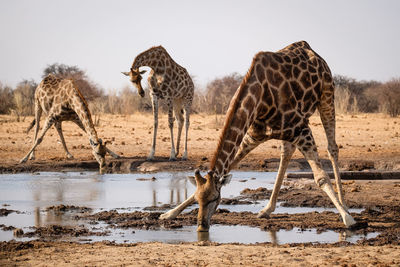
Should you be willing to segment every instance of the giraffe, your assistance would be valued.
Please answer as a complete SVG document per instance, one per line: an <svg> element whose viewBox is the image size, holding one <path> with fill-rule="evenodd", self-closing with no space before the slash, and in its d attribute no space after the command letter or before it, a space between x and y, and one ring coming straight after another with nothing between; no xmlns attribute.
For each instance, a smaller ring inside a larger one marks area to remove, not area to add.
<svg viewBox="0 0 400 267"><path fill-rule="evenodd" d="M171 143L170 161L176 160L176 156L179 154L181 133L184 121L183 113L185 116L185 143L184 152L182 156L182 160L187 160L188 156L187 147L188 131L190 122L189 120L194 91L194 85L192 80L186 69L176 63L162 46L155 46L139 54L135 59L129 72L122 72L124 75L129 76L131 81L137 88L140 96L144 97L145 93L141 85L142 75L146 71L139 71L139 67L146 66L151 68L148 80L150 91L150 95L152 103L154 120L153 129L153 136L151 149L147 160L153 160L155 152L157 131L158 127L158 119L159 99L165 100L168 110L168 123L170 131ZM175 151L173 129L174 120L173 116L174 114L178 124L177 143Z"/></svg>
<svg viewBox="0 0 400 267"><path fill-rule="evenodd" d="M227 114L223 130L214 155L210 163L210 170L203 178L199 170L195 170L195 176L190 179L197 185L195 193L175 208L161 215L161 219L173 219L188 206L196 201L199 203L198 222L198 231L208 231L210 226L210 219L219 204L221 197L221 187L229 183L231 177L230 170L244 157L252 150L260 144L271 139L277 139L282 141L280 163L277 176L269 203L259 212L258 217L267 218L275 209L277 197L289 162L296 148L300 150L310 165L314 175L315 182L329 197L339 212L346 227L352 227L357 223L348 212L344 201L338 165L338 148L335 139L334 83L329 67L322 57L312 50L308 43L303 40L292 44L276 52L260 52L255 55L249 70L232 99ZM338 193L338 197L334 191L328 175L322 168L317 149L309 124L309 118L314 112L318 109L328 142L328 153L333 167Z"/></svg>
<svg viewBox="0 0 400 267"><path fill-rule="evenodd" d="M54 124L62 143L64 149L66 153L67 158L74 158L67 149L62 130L62 121L71 121L75 123L84 131L88 134L90 144L93 150L93 154L100 167L100 174L106 170L105 156L107 152L114 158L119 158L119 156L106 147L105 143L103 144L102 140L98 138L97 133L94 127L88 105L81 93L71 79L62 79L50 74L42 80L35 92L35 117L26 132L29 132L32 127L36 124L34 139L32 148L28 152L25 157L20 160L20 163L24 163L29 159L35 159L35 149L42 141L45 134L50 127ZM38 138L40 118L43 111L46 115L45 123Z"/></svg>

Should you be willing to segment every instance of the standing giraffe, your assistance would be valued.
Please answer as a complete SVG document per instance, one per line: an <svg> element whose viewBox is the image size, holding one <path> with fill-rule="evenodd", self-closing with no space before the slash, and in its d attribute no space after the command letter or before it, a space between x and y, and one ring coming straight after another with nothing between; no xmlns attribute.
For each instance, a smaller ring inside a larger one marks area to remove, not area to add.
<svg viewBox="0 0 400 267"><path fill-rule="evenodd" d="M107 148L105 144L97 137L97 133L94 127L88 105L86 101L72 80L58 78L50 74L42 80L35 92L35 118L28 128L27 133L36 123L35 134L32 148L20 162L21 163L27 162L28 158L33 159L35 158L34 152L36 147L41 143L45 134L50 127L54 124L60 137L64 149L68 158L74 158L67 149L63 134L61 125L63 121L71 121L75 123L84 131L88 134L90 144L93 150L93 154L100 166L100 174L106 170L105 156L107 152L114 158L119 158L119 156ZM47 115L46 120L38 139L39 125L42 110Z"/></svg>
<svg viewBox="0 0 400 267"><path fill-rule="evenodd" d="M244 157L252 150L260 144L271 139L277 139L282 140L280 165L272 194L268 205L258 213L258 217L267 217L275 210L276 200L290 159L294 152L296 147L300 150L312 168L316 184L327 194L339 212L346 227L351 227L356 223L347 210L344 200L338 166L338 147L335 140L334 84L330 70L325 61L311 49L307 42L301 41L292 44L276 52L261 52L255 55L249 70L232 99L227 113L224 127L215 153L210 163L210 170L204 179L196 169L194 180L197 185L196 192L179 206L162 215L161 219L174 218L186 207L195 201L199 202L198 223L198 231L208 231L211 217L215 211L221 199L221 187L229 182L231 177L230 170ZM309 124L309 118L314 112L318 109L325 130L328 143L328 152L334 171L338 194L337 198L327 174L322 168L317 149Z"/></svg>
<svg viewBox="0 0 400 267"><path fill-rule="evenodd" d="M168 108L168 118L171 140L171 147L170 160L176 160L176 157L179 153L181 135L184 119L183 112L185 116L185 146L182 158L184 160L188 159L187 148L187 143L190 114L194 91L194 86L191 78L186 69L176 63L162 46L157 46L149 49L143 52L136 57L129 72L122 72L124 75L129 76L131 81L137 88L140 96L144 97L144 91L141 85L141 75L146 71L139 71L140 67L145 66L150 67L151 71L148 77L148 81L150 89L150 94L152 102L154 121L152 144L148 160L153 160L155 151L158 122L158 117L159 99L165 100ZM178 130L176 150L174 145L173 130L174 119L172 114L174 114L178 124Z"/></svg>

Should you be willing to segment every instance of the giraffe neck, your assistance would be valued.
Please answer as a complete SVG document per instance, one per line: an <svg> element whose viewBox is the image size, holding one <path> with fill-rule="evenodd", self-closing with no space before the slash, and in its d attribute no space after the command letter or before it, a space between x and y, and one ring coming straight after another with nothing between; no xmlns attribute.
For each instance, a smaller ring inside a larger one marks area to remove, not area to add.
<svg viewBox="0 0 400 267"><path fill-rule="evenodd" d="M160 46L156 47L154 47L140 54L136 57L132 66L133 69L137 69L140 67L145 66L149 67L155 71L157 73L164 73L166 68L170 66L171 64L171 60L172 60L164 48Z"/></svg>
<svg viewBox="0 0 400 267"><path fill-rule="evenodd" d="M74 108L74 110L78 116L87 134L88 134L89 140L92 145L97 143L98 145L99 141L92 119L91 114L86 101L79 90L72 81L73 88L71 89L75 90L76 94L72 94L74 99L72 101Z"/></svg>
<svg viewBox="0 0 400 267"><path fill-rule="evenodd" d="M229 173L233 162L237 152L245 134L250 126L253 122L256 115L256 107L260 101L251 93L254 91L261 91L261 88L257 82L252 66L234 95L229 106L224 125L218 145L210 164L210 170L214 171L218 177L220 176Z"/></svg>

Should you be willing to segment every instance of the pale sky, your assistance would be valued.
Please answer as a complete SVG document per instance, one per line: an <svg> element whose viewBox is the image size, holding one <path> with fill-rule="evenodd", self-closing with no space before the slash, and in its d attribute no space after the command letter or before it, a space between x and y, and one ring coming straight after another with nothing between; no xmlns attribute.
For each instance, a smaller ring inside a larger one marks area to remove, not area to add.
<svg viewBox="0 0 400 267"><path fill-rule="evenodd" d="M130 84L120 71L128 71L136 55L152 46L163 45L176 62L186 68L196 79L196 83L203 86L215 78L236 72L246 74L253 57L259 51L276 51L295 41L306 40L316 52L326 60L333 73L344 75L361 80L372 80L385 81L400 76L400 0L360 0L356 1L292 0L269 1L265 0L181 0L137 0L104 0L0 0L0 83L13 86L24 79L33 79L39 83L44 69L48 64L59 63L77 66L86 71L90 79L106 91L119 89Z"/></svg>

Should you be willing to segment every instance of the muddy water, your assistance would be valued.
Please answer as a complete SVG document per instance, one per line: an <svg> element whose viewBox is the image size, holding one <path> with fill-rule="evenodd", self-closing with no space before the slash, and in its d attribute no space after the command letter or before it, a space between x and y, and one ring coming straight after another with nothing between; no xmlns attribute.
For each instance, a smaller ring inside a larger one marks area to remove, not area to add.
<svg viewBox="0 0 400 267"><path fill-rule="evenodd" d="M105 231L106 235L96 236L89 233L85 236L64 238L64 240L83 241L94 241L107 240L119 242L144 242L148 241L177 242L188 242L200 240L208 240L222 243L235 242L245 243L270 242L279 244L299 242L336 242L344 239L353 243L364 236L348 234L346 239L342 235L332 231L327 231L317 234L315 230L302 231L298 229L274 231L263 231L258 228L243 226L213 225L209 234L198 235L195 226L188 226L178 229L155 229L151 230L135 229L111 229L106 225L90 225L85 221L77 219L77 215L83 212L82 209L70 209L66 212L55 212L48 207L64 205L89 208L93 212L115 209L119 212L127 212L148 210L157 207L166 209L181 202L193 193L195 188L186 178L190 173L117 174L111 174L101 175L91 172L78 173L74 172L58 173L47 172L31 174L10 174L0 175L0 204L3 208L14 211L6 216L0 216L0 225L20 228L25 232L31 231L32 227L46 227L50 225L58 225L70 227L77 227L86 226L91 232ZM241 191L245 188L255 189L261 187L272 189L276 173L250 172L233 172L233 181L222 190L222 198L232 198L240 195ZM238 212L245 211L256 213L266 205L266 200L241 205L220 205L220 208ZM282 207L278 206L275 213L297 213L319 211L337 211L327 208L295 208ZM14 236L11 229L0 230L0 242L13 239L20 240L29 240L29 237L18 238ZM371 233L366 237L371 237L377 234ZM188 209L196 208L196 204ZM351 210L355 212L362 210Z"/></svg>

